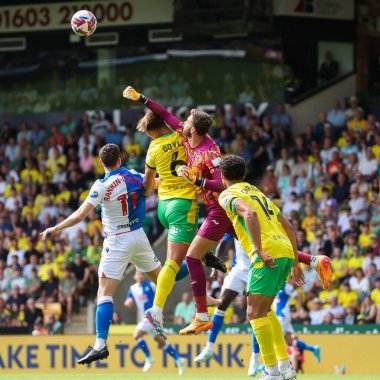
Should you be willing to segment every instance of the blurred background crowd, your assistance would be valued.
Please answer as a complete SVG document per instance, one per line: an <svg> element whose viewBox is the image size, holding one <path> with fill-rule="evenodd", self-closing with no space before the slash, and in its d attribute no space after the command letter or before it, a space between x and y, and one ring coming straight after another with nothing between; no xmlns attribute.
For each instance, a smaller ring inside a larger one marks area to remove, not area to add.
<svg viewBox="0 0 380 380"><path fill-rule="evenodd" d="M328 255L332 260L335 281L329 291L323 291L314 270L304 268L307 281L292 301L293 322L309 324L363 324L380 322L380 200L379 195L380 125L374 114L367 114L354 95L343 102L331 99L331 109L323 110L304 127L303 133L294 135L292 121L283 103L278 104L274 112L257 118L250 103L242 109L216 107L211 133L221 149L223 155L234 154L242 156L247 162L247 177L279 205L295 227L299 249L314 255ZM65 218L84 201L93 182L104 175L97 156L100 147L106 143L118 143L123 153L123 162L126 167L143 171L145 154L149 143L147 136L136 132L133 126L121 129L108 114L97 112L92 116L84 112L79 120L73 120L69 113L52 125L41 125L34 117L15 125L5 122L0 131L0 326L26 327L35 335L60 333L87 301L97 295L97 265L101 254L103 237L99 211L93 212L86 221L53 236L44 244L39 239L39 232ZM190 293L184 293L173 314L164 317L178 324L188 323L194 314L195 307ZM157 194L147 198L147 216L144 227L151 241L160 236L162 229L157 219ZM237 298L226 314L226 323L247 323L245 296ZM218 296L224 279L221 274L207 284L210 295ZM227 265L231 267L234 251L231 246L226 253ZM190 108L178 116L186 119Z"/></svg>

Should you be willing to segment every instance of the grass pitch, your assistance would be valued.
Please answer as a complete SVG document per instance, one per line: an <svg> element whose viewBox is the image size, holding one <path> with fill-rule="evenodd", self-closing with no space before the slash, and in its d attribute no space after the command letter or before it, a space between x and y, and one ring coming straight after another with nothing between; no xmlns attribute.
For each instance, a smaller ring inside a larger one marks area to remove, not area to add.
<svg viewBox="0 0 380 380"><path fill-rule="evenodd" d="M0 375L0 380L42 380L40 379L49 380L104 380L104 375L82 374L52 374L24 375ZM127 374L129 373L111 374L107 375L108 380L172 380L178 377L172 373L168 374L156 373L152 373L148 374ZM296 379L303 380L331 380L335 379L348 380L380 380L380 375L343 375L317 375L299 375ZM244 378L251 379L257 379L260 377L249 378L240 374L198 374L186 373L177 379L182 380L182 379L189 380L240 380Z"/></svg>

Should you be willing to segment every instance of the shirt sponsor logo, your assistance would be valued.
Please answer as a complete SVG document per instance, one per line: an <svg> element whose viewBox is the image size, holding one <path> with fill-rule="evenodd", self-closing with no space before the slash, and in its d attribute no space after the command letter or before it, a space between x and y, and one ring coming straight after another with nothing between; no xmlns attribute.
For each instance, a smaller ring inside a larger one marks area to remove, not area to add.
<svg viewBox="0 0 380 380"><path fill-rule="evenodd" d="M216 167L220 166L221 160L221 159L222 158L219 157L215 158L215 159L211 161L214 167Z"/></svg>

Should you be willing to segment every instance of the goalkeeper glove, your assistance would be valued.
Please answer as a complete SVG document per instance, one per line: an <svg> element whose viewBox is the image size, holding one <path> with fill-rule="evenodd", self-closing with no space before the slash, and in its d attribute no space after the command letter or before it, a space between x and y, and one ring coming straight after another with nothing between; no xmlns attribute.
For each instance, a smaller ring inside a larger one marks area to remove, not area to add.
<svg viewBox="0 0 380 380"><path fill-rule="evenodd" d="M143 104L145 104L147 100L147 98L143 95L137 92L133 87L129 86L123 91L123 97L128 99L130 100L137 101Z"/></svg>
<svg viewBox="0 0 380 380"><path fill-rule="evenodd" d="M189 167L185 165L181 165L176 171L178 176L183 178L185 181L198 187L204 187L206 180L200 177L198 177L193 173Z"/></svg>

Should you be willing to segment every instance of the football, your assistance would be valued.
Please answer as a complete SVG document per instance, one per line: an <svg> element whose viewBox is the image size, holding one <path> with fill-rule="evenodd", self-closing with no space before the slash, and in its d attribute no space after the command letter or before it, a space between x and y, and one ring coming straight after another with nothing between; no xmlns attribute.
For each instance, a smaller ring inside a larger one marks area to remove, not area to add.
<svg viewBox="0 0 380 380"><path fill-rule="evenodd" d="M71 26L75 34L86 37L92 35L96 29L97 25L97 20L94 14L87 10L80 10L74 14L71 20Z"/></svg>

